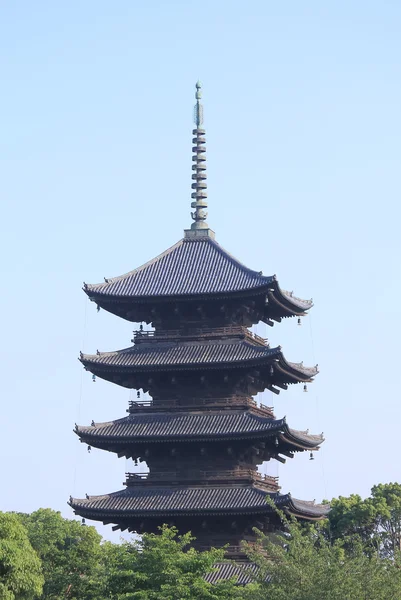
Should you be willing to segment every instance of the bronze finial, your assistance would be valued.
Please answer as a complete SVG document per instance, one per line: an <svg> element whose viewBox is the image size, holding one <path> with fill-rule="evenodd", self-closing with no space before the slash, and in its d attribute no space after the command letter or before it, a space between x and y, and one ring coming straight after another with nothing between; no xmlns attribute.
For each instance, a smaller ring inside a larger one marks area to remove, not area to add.
<svg viewBox="0 0 401 600"><path fill-rule="evenodd" d="M202 97L201 84L199 81L196 84L196 92L195 96L196 100L196 104L194 108L194 121L197 127L199 128L203 123L203 107L200 101Z"/></svg>
<svg viewBox="0 0 401 600"><path fill-rule="evenodd" d="M207 206L206 197L207 199L206 168L206 162L205 131L200 127L203 123L203 107L200 101L202 96L201 85L199 81L196 84L196 104L194 108L194 120L196 127L193 131L193 145L192 149L193 153L192 159L193 161L192 170L195 172L191 175L193 180L192 187L193 191L191 195L192 200L191 207L196 210L190 214L194 221L190 230L208 229L208 225L206 222L207 214L206 210Z"/></svg>

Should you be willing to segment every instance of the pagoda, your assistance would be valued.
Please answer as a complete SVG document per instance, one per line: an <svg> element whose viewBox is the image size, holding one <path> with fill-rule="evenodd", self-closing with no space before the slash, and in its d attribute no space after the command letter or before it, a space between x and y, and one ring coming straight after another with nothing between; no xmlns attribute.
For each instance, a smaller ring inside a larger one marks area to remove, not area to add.
<svg viewBox="0 0 401 600"><path fill-rule="evenodd" d="M327 507L281 494L277 478L260 474L257 467L265 461L274 460L282 462L300 452L315 452L324 438L291 428L285 417L276 419L271 408L257 403L253 396L267 389L276 394L294 384L311 382L319 369L288 361L281 347L272 347L249 329L261 321L271 326L284 318L304 316L313 302L300 299L281 288L275 275L267 276L246 267L219 245L207 223L205 135L200 83L197 83L193 143L192 224L181 240L157 257L131 272L95 285L84 284L84 291L97 306L129 321L141 324L139 331L134 332L133 346L117 351L80 355L80 361L93 375L137 392L137 399L129 403L128 416L109 422L76 427L75 431L82 443L147 464L147 473L127 473L124 490L80 499L70 498L70 504L77 515L132 532L156 532L163 523L176 526L180 532L191 531L196 538L196 548L229 545L228 555L239 557L240 540L254 540L254 526L265 532L281 527L276 511L265 501L268 495L282 511L302 519L317 520L327 515ZM151 400L144 400L141 391L149 394ZM145 331L142 322L151 327Z"/></svg>

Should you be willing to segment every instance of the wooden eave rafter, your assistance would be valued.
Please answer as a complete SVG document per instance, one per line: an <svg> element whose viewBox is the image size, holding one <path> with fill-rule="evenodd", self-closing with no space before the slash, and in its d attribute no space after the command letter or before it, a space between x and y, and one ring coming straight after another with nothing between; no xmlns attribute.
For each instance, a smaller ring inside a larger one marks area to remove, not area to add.
<svg viewBox="0 0 401 600"><path fill-rule="evenodd" d="M216 509L208 509L200 507L195 509L173 510L158 510L150 509L147 511L129 511L122 509L103 509L91 508L70 500L68 503L73 509L75 513L83 517L101 521L106 524L119 523L126 525L127 521L131 521L139 519L147 519L154 520L162 518L179 517L210 516L224 516L258 514L270 514L274 511L267 503L266 506L236 508L230 509L226 508ZM317 515L312 513L307 510L307 501L304 513L298 509L294 504L289 494L280 497L277 507L287 513L304 520L320 520L325 517L325 514ZM319 506L309 502L311 507L319 508ZM273 498L278 496L274 493L269 493Z"/></svg>
<svg viewBox="0 0 401 600"><path fill-rule="evenodd" d="M282 425L278 425L277 429L262 431L254 431L250 432L198 435L151 437L142 436L130 437L118 437L114 435L94 435L89 432L91 428L79 427L73 431L79 437L81 442L100 449L110 451L117 453L119 457L135 454L134 448L137 446L153 444L194 444L206 442L219 443L223 443L227 441L238 441L269 440L275 437L282 442L282 444L293 448L299 451L315 451L319 450L319 444L324 442L324 437L316 444L304 442L292 434L290 428L286 424ZM293 456L291 450L285 449L281 449L277 447L276 452L287 455L289 453Z"/></svg>
<svg viewBox="0 0 401 600"><path fill-rule="evenodd" d="M94 292L87 288L83 288L90 300L105 310L113 313L112 306L117 304L120 308L116 312L121 316L123 307L127 308L126 320L135 321L135 310L144 310L145 306L163 306L175 303L180 304L184 303L203 302L210 303L227 300L247 299L252 302L257 297L264 296L268 301L266 306L264 319L272 319L278 322L284 317L305 316L312 305L303 308L292 302L288 296L283 294L276 279L259 287L230 292L209 293L199 294L155 296L127 296L103 294ZM133 312L132 316L128 317L129 311Z"/></svg>
<svg viewBox="0 0 401 600"><path fill-rule="evenodd" d="M258 287L229 292L214 292L198 294L164 295L142 296L129 296L102 294L98 292L92 292L84 287L82 288L92 302L100 305L101 302L107 304L125 304L131 306L149 304L170 304L173 302L177 302L181 303L188 302L210 301L211 302L230 299L240 299L247 298L252 299L256 296L267 295L271 282Z"/></svg>
<svg viewBox="0 0 401 600"><path fill-rule="evenodd" d="M222 370L243 368L241 369L248 369L254 367L268 367L271 365L278 371L284 375L297 382L311 382L318 371L312 372L308 375L305 371L303 366L297 369L296 363L289 364L284 357L280 347L269 349L273 351L264 357L227 362L195 363L180 364L131 366L103 364L91 359L96 358L96 355L86 355L82 354L79 358L80 362L84 365L85 369L97 374L101 372L107 372L125 374L132 376L139 376L153 373L164 372L168 372L172 373L182 371ZM280 381L281 386L283 390L287 381ZM268 385L277 385L270 378ZM112 352L110 353L102 353L112 355L117 353Z"/></svg>

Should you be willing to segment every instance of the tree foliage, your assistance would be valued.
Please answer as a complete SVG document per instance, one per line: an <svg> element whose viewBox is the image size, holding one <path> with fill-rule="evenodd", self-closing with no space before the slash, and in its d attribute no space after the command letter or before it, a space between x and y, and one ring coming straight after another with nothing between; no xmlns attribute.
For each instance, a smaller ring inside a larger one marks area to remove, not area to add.
<svg viewBox="0 0 401 600"><path fill-rule="evenodd" d="M280 541L260 534L258 546L254 547L248 546L248 553L251 560L259 565L260 569L257 578L260 587L247 597L252 600L272 599L282 600L401 600L401 564L398 559L392 560L375 555L369 556L365 551L361 540L337 540L332 544L319 527L305 527L293 521L287 521L287 533L282 535ZM286 517L282 515L284 522Z"/></svg>
<svg viewBox="0 0 401 600"><path fill-rule="evenodd" d="M41 595L44 580L42 574L42 569L41 562L30 543L25 529L16 515L10 514L0 513L0 600L30 600Z"/></svg>
<svg viewBox="0 0 401 600"><path fill-rule="evenodd" d="M332 508L329 514L329 527L328 534L335 539L357 536L365 546L367 552L377 552L384 557L392 557L401 550L401 485L397 483L375 485L372 489L370 498L364 499L357 495L353 495L332 500L331 504Z"/></svg>
<svg viewBox="0 0 401 600"><path fill-rule="evenodd" d="M333 499L328 521L318 524L302 525L279 513L286 527L285 533L266 536L259 534L259 544L246 547L250 559L260 567L253 582L244 587L236 586L234 581L225 581L212 585L204 577L213 570L215 563L223 560L224 550L197 551L191 547L191 533L179 535L176 529L164 526L158 534L146 534L140 539L114 544L103 541L94 527L82 526L78 521L63 519L60 514L49 509L41 509L31 514L0 514L0 600L160 600L401 600L401 484L392 483L373 486L370 498L364 499L357 495Z"/></svg>
<svg viewBox="0 0 401 600"><path fill-rule="evenodd" d="M179 535L176 529L163 526L159 534L145 534L141 541L126 542L119 546L108 543L104 546L107 569L107 588L105 597L115 600L161 600L219 600L236 598L238 591L233 582L227 581L214 585L205 581L205 575L213 570L213 565L224 558L224 550L215 550L200 552L188 547L193 539L190 534Z"/></svg>
<svg viewBox="0 0 401 600"><path fill-rule="evenodd" d="M37 553L43 565L43 571L45 582L42 599L54 600L67 597L71 600L96 600L101 597L99 593L100 584L101 538L94 527L82 526L79 522L62 518L60 513L49 509L40 509L29 515L20 515L21 521L26 527L30 542Z"/></svg>

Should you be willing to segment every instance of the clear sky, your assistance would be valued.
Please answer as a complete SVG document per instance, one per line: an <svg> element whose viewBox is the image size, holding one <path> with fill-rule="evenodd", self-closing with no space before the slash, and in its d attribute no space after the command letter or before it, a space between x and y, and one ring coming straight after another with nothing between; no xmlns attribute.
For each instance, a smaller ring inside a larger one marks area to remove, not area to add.
<svg viewBox="0 0 401 600"><path fill-rule="evenodd" d="M221 244L251 268L277 275L282 286L305 298L313 297L315 306L300 328L293 319L271 329L260 325L257 330L282 347L288 360L320 365L321 372L306 395L298 385L276 397L267 392L260 398L295 428L325 433L326 442L313 463L304 454L283 465L268 465L269 473L279 473L283 491L302 499L327 498L356 492L365 497L376 482L401 481L399 452L400 420L400 275L401 3L395 0L369 1L176 1L94 0L61 2L20 0L0 3L1 138L0 143L1 245L1 481L0 510L30 511L49 506L72 518L67 502L69 495L100 494L122 489L126 463L114 455L95 450L90 455L72 432L75 422L105 421L125 416L130 391L99 380L94 384L77 359L79 351L114 350L129 346L133 326L87 302L81 282L96 283L139 266L179 240L190 223L191 136L195 81L202 79L208 151L209 222ZM108 527L98 527L109 539L119 539Z"/></svg>

